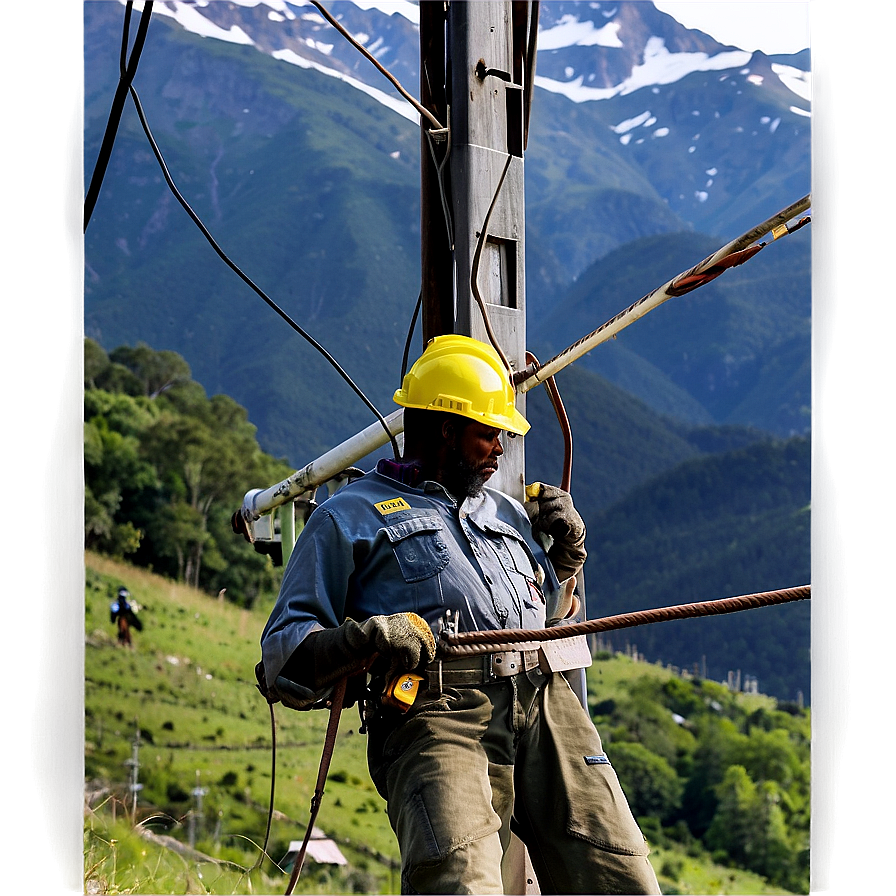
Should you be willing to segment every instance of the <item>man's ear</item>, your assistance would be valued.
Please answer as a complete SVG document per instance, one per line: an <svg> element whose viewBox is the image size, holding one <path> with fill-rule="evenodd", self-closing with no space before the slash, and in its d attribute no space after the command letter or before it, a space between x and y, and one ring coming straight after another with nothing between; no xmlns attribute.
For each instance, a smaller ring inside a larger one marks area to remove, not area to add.
<svg viewBox="0 0 896 896"><path fill-rule="evenodd" d="M441 434L444 442L451 447L456 447L457 428L453 420L449 419L443 419L441 426Z"/></svg>

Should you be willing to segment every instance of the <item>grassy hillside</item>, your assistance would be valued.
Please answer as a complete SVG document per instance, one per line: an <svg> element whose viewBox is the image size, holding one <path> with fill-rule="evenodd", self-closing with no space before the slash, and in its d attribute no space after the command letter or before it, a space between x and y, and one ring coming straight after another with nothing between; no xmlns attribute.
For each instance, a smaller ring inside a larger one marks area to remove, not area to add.
<svg viewBox="0 0 896 896"><path fill-rule="evenodd" d="M248 874L263 840L271 782L271 733L267 706L254 687L253 668L259 657L258 637L274 597L270 594L249 611L96 554L88 554L85 594L85 884L98 892L139 893L233 893L282 892L288 879L269 862ZM396 846L381 801L368 778L357 714L353 708L344 712L318 826L335 839L350 864L344 870L308 864L296 890L308 893L398 893ZM290 842L303 836L326 723L326 713L296 713L277 708L276 810L267 853L281 860ZM658 829L652 836L654 861L665 893L786 893L783 889L768 886L760 877L714 863L697 842L679 843ZM666 682L673 674L659 667L608 658L596 663L588 675L592 703L607 712L606 699L643 678ZM134 649L117 646L107 607L119 586L126 585L139 605L144 629L134 635ZM769 698L740 696L752 713L774 705ZM129 788L135 754L140 788L136 806ZM625 740L620 721L612 716L615 734L608 729L608 739ZM195 789L203 790L199 817Z"/></svg>

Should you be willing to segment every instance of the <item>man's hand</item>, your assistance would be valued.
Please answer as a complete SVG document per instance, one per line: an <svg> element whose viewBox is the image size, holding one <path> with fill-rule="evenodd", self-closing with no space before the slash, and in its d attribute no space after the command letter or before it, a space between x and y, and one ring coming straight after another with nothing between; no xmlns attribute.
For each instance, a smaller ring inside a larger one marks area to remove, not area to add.
<svg viewBox="0 0 896 896"><path fill-rule="evenodd" d="M312 632L301 642L282 669L280 676L316 692L328 687L341 678L367 669L378 654L389 663L388 674L389 679L400 672L410 670L433 661L436 650L435 639L429 625L416 613L397 613L370 617L362 623L349 619L337 627Z"/></svg>
<svg viewBox="0 0 896 896"><path fill-rule="evenodd" d="M398 613L392 615L371 617L361 625L361 629L379 654L390 658L390 669L386 680L390 680L397 673L414 669L418 666L427 664L434 659L436 651L435 639L429 626L421 617L414 613Z"/></svg>
<svg viewBox="0 0 896 896"><path fill-rule="evenodd" d="M584 545L586 533L584 521L574 507L571 495L558 487L539 483L526 489L528 499L524 505L535 535L546 534L553 542L548 551L548 555L560 581L579 574L587 555Z"/></svg>

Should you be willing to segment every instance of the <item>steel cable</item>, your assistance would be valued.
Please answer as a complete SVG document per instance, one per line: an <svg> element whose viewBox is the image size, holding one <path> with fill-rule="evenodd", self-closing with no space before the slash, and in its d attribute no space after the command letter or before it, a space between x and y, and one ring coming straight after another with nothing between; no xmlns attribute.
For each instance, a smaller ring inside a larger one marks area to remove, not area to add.
<svg viewBox="0 0 896 896"><path fill-rule="evenodd" d="M535 643L678 619L724 614L810 598L811 586L806 585L781 590L632 612L578 623L533 630L496 630L455 633L441 632L438 644L438 655L444 658L489 653L524 642Z"/></svg>

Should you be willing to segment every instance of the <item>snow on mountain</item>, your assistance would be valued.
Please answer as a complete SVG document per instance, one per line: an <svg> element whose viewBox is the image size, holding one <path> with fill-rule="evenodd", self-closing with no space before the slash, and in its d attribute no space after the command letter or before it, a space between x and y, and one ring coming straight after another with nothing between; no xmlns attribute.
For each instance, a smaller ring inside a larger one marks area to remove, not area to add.
<svg viewBox="0 0 896 896"><path fill-rule="evenodd" d="M772 63L772 70L780 79L784 85L798 96L807 102L811 101L811 78L809 72L805 72L795 67L778 63ZM805 110L794 108L793 111L799 114L807 114Z"/></svg>
<svg viewBox="0 0 896 896"><path fill-rule="evenodd" d="M159 15L172 18L187 31L203 37L241 44L254 45L254 41L239 26L234 25L227 29L221 28L200 12L198 7L206 6L208 2L202 3L190 4L183 2L153 4L153 15ZM123 6L126 0L118 0ZM137 8L141 8L143 4L135 4ZM243 5L257 5L244 3Z"/></svg>
<svg viewBox="0 0 896 896"><path fill-rule="evenodd" d="M673 83L694 72L725 70L745 65L750 61L751 54L745 51L736 50L719 53L712 56L705 53L669 53L662 38L651 36L644 49L644 62L634 67L630 76L616 86L599 88L584 85L585 75L562 82L536 75L535 85L549 91L565 95L569 99L576 103L605 99L618 95L628 94L642 88Z"/></svg>
<svg viewBox="0 0 896 896"><path fill-rule="evenodd" d="M540 27L538 37L538 49L553 50L573 46L589 46L620 47L624 46L618 36L620 24L613 21L598 28L592 20L582 22L574 16L568 14L563 16L559 22L546 29Z"/></svg>
<svg viewBox="0 0 896 896"><path fill-rule="evenodd" d="M322 73L336 78L363 92L382 104L415 123L419 121L419 114L404 99L388 94L357 79L336 70L311 61L289 49L272 52L273 58L304 68L314 69Z"/></svg>
<svg viewBox="0 0 896 896"><path fill-rule="evenodd" d="M580 103L604 100L644 88L672 84L692 73L736 69L749 65L752 53L720 44L702 32L689 30L649 3L551 2L540 6L536 87ZM170 18L183 28L202 37L253 46L279 60L340 79L414 122L419 117L367 60L327 23L309 0L235 0L228 2L170 0L154 4L154 14ZM418 80L418 5L407 0L337 0L325 6L360 43L414 93ZM791 65L775 65L772 70L800 100L809 100L809 74ZM794 106L794 113L808 114L802 106Z"/></svg>
<svg viewBox="0 0 896 896"><path fill-rule="evenodd" d="M415 25L419 25L419 10L418 5L407 0L354 0L356 6L364 10L375 9L387 15L398 14L403 16Z"/></svg>

